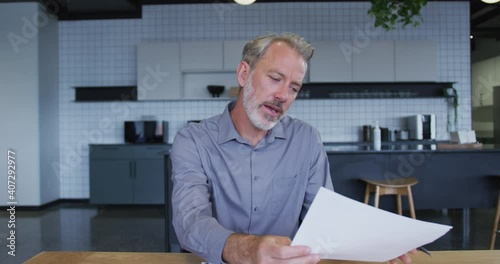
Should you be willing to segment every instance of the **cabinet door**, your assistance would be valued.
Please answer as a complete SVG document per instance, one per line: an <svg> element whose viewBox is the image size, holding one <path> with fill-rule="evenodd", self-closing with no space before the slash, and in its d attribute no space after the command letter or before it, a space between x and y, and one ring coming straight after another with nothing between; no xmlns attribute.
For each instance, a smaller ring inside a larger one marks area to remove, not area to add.
<svg viewBox="0 0 500 264"><path fill-rule="evenodd" d="M236 69L242 58L242 55L243 49L247 41L224 41L224 45L223 49L224 53L224 70L236 71Z"/></svg>
<svg viewBox="0 0 500 264"><path fill-rule="evenodd" d="M352 82L352 54L346 50L342 49L342 45L351 45L351 42L347 41L343 42L327 41L314 43L315 51L310 63L310 82Z"/></svg>
<svg viewBox="0 0 500 264"><path fill-rule="evenodd" d="M412 40L410 41L395 41L395 75L396 81L430 81L434 82L437 80L436 67L436 45L434 41L418 40Z"/></svg>
<svg viewBox="0 0 500 264"><path fill-rule="evenodd" d="M131 177L132 163L128 160L116 160L108 159L106 160L102 159L95 160L90 160L90 203L95 204L129 204L133 203L133 180Z"/></svg>
<svg viewBox="0 0 500 264"><path fill-rule="evenodd" d="M364 47L359 47L353 54L353 81L358 82L393 82L395 78L394 41L372 41Z"/></svg>
<svg viewBox="0 0 500 264"><path fill-rule="evenodd" d="M164 183L164 163L163 159L159 158L160 159L138 159L135 161L134 184L134 204L164 204L165 200Z"/></svg>
<svg viewBox="0 0 500 264"><path fill-rule="evenodd" d="M181 77L180 70L179 47L179 43L148 43L138 45L137 52L137 76L138 100L152 100L175 99L181 98L181 88L180 81Z"/></svg>
<svg viewBox="0 0 500 264"><path fill-rule="evenodd" d="M223 62L222 41L199 41L195 42L181 42L181 70L186 71L222 70L223 68Z"/></svg>

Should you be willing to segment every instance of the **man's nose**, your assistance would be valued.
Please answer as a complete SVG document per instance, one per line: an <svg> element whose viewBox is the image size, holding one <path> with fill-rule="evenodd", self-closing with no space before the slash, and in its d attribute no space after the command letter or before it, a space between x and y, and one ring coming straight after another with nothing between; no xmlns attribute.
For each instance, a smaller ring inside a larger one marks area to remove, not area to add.
<svg viewBox="0 0 500 264"><path fill-rule="evenodd" d="M278 90L276 91L275 96L280 102L286 102L288 98L289 94L288 89L288 85L286 84L282 84L284 85L280 85Z"/></svg>

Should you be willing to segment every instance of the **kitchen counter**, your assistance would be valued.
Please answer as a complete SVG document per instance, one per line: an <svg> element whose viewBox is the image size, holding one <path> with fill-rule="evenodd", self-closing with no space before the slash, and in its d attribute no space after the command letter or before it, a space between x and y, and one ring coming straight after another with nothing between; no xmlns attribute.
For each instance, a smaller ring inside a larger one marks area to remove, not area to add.
<svg viewBox="0 0 500 264"><path fill-rule="evenodd" d="M401 141L399 142L384 142L381 147L381 150L376 150L373 148L373 144L367 143L360 143L352 142L338 143L328 142L324 143L325 150L328 154L332 153L351 153L355 154L360 153L370 153L374 154L381 153L400 153L423 152L496 152L500 151L500 145L490 144L450 144L449 142L441 141Z"/></svg>

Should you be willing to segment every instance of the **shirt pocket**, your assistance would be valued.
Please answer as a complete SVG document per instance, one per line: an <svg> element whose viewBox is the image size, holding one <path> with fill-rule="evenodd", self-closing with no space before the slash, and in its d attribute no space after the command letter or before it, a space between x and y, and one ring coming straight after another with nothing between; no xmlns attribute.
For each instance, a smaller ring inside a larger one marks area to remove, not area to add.
<svg viewBox="0 0 500 264"><path fill-rule="evenodd" d="M288 215L293 206L296 202L297 196L296 197L297 188L298 174L293 174L286 176L278 177L274 179L273 184L273 189L271 203L272 209L271 214L284 216Z"/></svg>

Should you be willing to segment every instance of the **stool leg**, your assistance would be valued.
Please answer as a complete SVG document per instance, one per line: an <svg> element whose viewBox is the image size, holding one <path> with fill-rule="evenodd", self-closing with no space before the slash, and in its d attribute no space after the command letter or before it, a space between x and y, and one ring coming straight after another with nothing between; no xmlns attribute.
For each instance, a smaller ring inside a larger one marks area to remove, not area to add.
<svg viewBox="0 0 500 264"><path fill-rule="evenodd" d="M367 183L365 192L364 203L367 204L368 204L369 200L370 192L370 185L371 184Z"/></svg>
<svg viewBox="0 0 500 264"><path fill-rule="evenodd" d="M500 191L497 203L496 214L493 227L492 235L490 243L490 250L493 250L495 245L496 238L496 234L498 229L498 226L500 218Z"/></svg>
<svg viewBox="0 0 500 264"><path fill-rule="evenodd" d="M398 214L401 215L402 215L402 205L401 196L399 193L397 196L397 206Z"/></svg>
<svg viewBox="0 0 500 264"><path fill-rule="evenodd" d="M380 190L380 186L376 186L376 188L374 200L374 207L378 208L379 206L379 202Z"/></svg>
<svg viewBox="0 0 500 264"><path fill-rule="evenodd" d="M408 194L408 198L410 209L411 217L414 219L416 219L415 211L414 206L412 194L410 185L409 187L408 185L407 190Z"/></svg>

